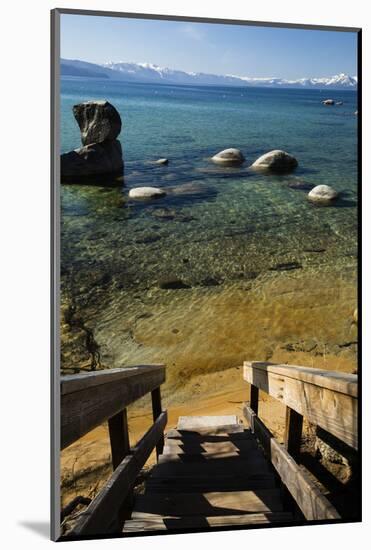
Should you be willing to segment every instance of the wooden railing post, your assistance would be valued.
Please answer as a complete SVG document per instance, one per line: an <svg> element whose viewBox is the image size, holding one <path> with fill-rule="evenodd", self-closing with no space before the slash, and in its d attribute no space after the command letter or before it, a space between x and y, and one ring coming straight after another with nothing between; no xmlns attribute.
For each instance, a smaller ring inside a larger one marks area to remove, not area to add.
<svg viewBox="0 0 371 550"><path fill-rule="evenodd" d="M161 395L160 387L154 389L151 393L152 401L152 407L153 417L154 423L161 414L162 412ZM164 445L164 436L162 435L158 442L156 446L156 455L158 460L159 455L162 454Z"/></svg>
<svg viewBox="0 0 371 550"><path fill-rule="evenodd" d="M302 435L303 420L303 416L294 410L287 406L286 409L286 420L284 441L286 449L291 456L296 457L300 454L301 441Z"/></svg>
<svg viewBox="0 0 371 550"><path fill-rule="evenodd" d="M113 470L115 470L122 462L126 456L130 454L130 446L127 415L127 408L115 415L108 420L109 432L111 448L112 462ZM130 490L126 498L117 511L116 521L118 526L122 525L124 520L130 518L133 506L133 491Z"/></svg>
<svg viewBox="0 0 371 550"><path fill-rule="evenodd" d="M250 408L256 413L254 414L258 414L258 407L259 393L259 389L258 387L253 385L254 384L250 384Z"/></svg>
<svg viewBox="0 0 371 550"><path fill-rule="evenodd" d="M126 408L112 417L108 421L111 450L113 470L115 470L122 461L130 452L130 447L127 416L127 410Z"/></svg>

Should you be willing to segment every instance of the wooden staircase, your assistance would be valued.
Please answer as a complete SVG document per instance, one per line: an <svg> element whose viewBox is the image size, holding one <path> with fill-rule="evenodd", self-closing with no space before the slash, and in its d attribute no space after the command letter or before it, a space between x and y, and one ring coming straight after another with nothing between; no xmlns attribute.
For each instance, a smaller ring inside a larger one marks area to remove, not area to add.
<svg viewBox="0 0 371 550"><path fill-rule="evenodd" d="M259 447L256 439L249 429L245 429L236 416L206 416L200 417L188 416L179 418L177 428L169 431L166 436L163 450L145 485L145 493L135 497L131 518L124 522L123 533L164 530L201 529L237 525L276 523L288 523L293 520L292 513L285 508L283 495L278 480L271 465Z"/></svg>
<svg viewBox="0 0 371 550"><path fill-rule="evenodd" d="M188 416L179 418L177 428L168 430L164 439L168 419L166 410L162 410L160 386L165 382L165 365L142 365L61 377L60 390L60 448L67 447L104 422L108 422L113 472L91 503L76 516L72 529L61 536L61 530L52 532L54 540L77 540L99 536L123 536L148 532L202 531L266 524L300 524L314 521L337 522L343 518L328 498L311 472L307 471L301 461L301 450L303 418L315 426L318 435L333 448L357 458L358 440L358 387L356 375L292 365L284 365L262 362L243 362L243 380L248 383L247 402L241 407L249 429L245 428L236 416ZM130 446L127 407L150 392L152 403L153 424L134 446ZM278 400L287 411L283 444L277 440L259 416L259 392ZM158 460L145 483L144 493L132 498L134 489L152 452L155 448ZM59 453L53 461L55 472L59 467ZM61 511L55 505L55 527ZM354 503L356 510L360 503L360 484L359 495Z"/></svg>

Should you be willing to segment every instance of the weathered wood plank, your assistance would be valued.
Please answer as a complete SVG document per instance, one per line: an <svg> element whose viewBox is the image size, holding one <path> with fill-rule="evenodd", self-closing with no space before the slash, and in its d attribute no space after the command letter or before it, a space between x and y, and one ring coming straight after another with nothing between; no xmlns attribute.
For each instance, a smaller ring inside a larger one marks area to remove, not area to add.
<svg viewBox="0 0 371 550"><path fill-rule="evenodd" d="M76 387L73 381L69 380L61 399L61 449L66 447L125 408L130 404L159 386L165 381L165 366L156 366L151 368L147 366L143 368L136 368L134 373L114 373L113 380L109 372L107 375L104 371L80 376L76 384L79 389L75 391ZM87 384L84 388L83 376ZM94 374L97 378L90 376L90 374ZM97 382L103 380L102 385ZM65 381L62 377L62 386ZM118 376L123 374L123 377Z"/></svg>
<svg viewBox="0 0 371 550"><path fill-rule="evenodd" d="M259 399L259 388L255 385L250 384L250 406L253 411L257 414L258 413Z"/></svg>
<svg viewBox="0 0 371 550"><path fill-rule="evenodd" d="M256 415L248 414L254 425L254 431L261 443L282 481L298 505L307 520L323 520L340 519L340 515L323 494L319 490L305 471L299 467L299 466L282 445L276 440L268 429L260 419Z"/></svg>
<svg viewBox="0 0 371 550"><path fill-rule="evenodd" d="M130 453L130 447L128 427L127 416L127 410L126 408L112 417L108 421L111 450L112 464L114 470L121 463L125 456Z"/></svg>
<svg viewBox="0 0 371 550"><path fill-rule="evenodd" d="M344 373L336 371L331 371L314 368L292 365L285 365L266 362L254 362L244 361L244 377L247 370L254 368L254 372L260 369L264 372L275 374L279 377L288 377L303 381L324 388L357 398L358 394L358 379L357 375L353 374Z"/></svg>
<svg viewBox="0 0 371 550"><path fill-rule="evenodd" d="M200 493L142 495L135 497L135 508L132 515L132 519L139 519L142 514L157 514L167 516L188 516L193 515L220 516L248 513L283 511L282 506L281 493L279 489L265 489L265 490Z"/></svg>
<svg viewBox="0 0 371 550"><path fill-rule="evenodd" d="M246 403L243 407L243 413L253 432L261 444L267 457L270 459L271 458L270 451L270 438L273 437L271 433L262 421L257 422L258 417Z"/></svg>
<svg viewBox="0 0 371 550"><path fill-rule="evenodd" d="M239 426L238 417L235 415L225 415L223 416L181 416L178 418L177 429L180 430L195 430L202 429L200 430L210 429L214 430L215 429L228 431L229 429L233 429Z"/></svg>
<svg viewBox="0 0 371 550"><path fill-rule="evenodd" d="M206 475L200 478L196 478L193 476L173 477L169 478L165 477L160 477L147 479L146 486L146 493L168 493L172 492L179 493L209 492L222 491L254 490L261 489L273 488L277 486L275 473L251 474L247 472L240 475L228 474L230 475Z"/></svg>
<svg viewBox="0 0 371 550"><path fill-rule="evenodd" d="M206 442L200 443L189 441L179 441L175 439L167 439L163 450L163 454L171 453L182 454L195 454L231 452L240 453L245 453L254 448L256 448L256 443L254 440L250 440L213 442Z"/></svg>
<svg viewBox="0 0 371 550"><path fill-rule="evenodd" d="M354 448L358 447L357 424L357 384L355 375L341 375L327 371L312 372L318 370L301 367L278 366L265 363L244 363L244 378L248 383L253 384L309 420L308 421L320 426ZM329 372L329 376L324 375Z"/></svg>
<svg viewBox="0 0 371 550"><path fill-rule="evenodd" d="M271 438L271 460L281 479L299 506L304 515L307 520L323 520L340 519L340 516L333 506L314 484L309 476L304 470L300 469L297 463L279 443L276 439Z"/></svg>
<svg viewBox="0 0 371 550"><path fill-rule="evenodd" d="M272 523L285 524L292 522L293 520L292 514L288 512L268 512L264 513L258 513L237 515L221 516L189 516L176 518L151 515L147 518L136 519L125 522L123 533L128 533L148 531L157 531L195 529L206 529L229 526L255 525Z"/></svg>
<svg viewBox="0 0 371 550"><path fill-rule="evenodd" d="M76 525L71 533L71 537L90 535L107 534L113 532L117 529L116 519L120 506L125 500L134 483L137 476L143 466L163 433L167 420L167 414L165 410L157 419L154 425L150 428L132 451L132 454L126 457L116 469L111 477L97 496L79 518Z"/></svg>
<svg viewBox="0 0 371 550"><path fill-rule="evenodd" d="M248 453L242 454L234 452L222 452L198 454L192 454L184 453L186 454L168 453L160 455L158 462L160 464L173 463L188 464L195 463L202 464L211 461L218 461L220 462L226 459L231 459L231 458L243 460L248 460L252 461L260 459L258 458L264 459L264 455L257 445L255 448L251 448Z"/></svg>
<svg viewBox="0 0 371 550"><path fill-rule="evenodd" d="M300 453L302 434L303 420L303 416L294 410L289 407L286 407L286 412L285 433L284 437L285 447L289 454L294 457L297 457Z"/></svg>
<svg viewBox="0 0 371 550"><path fill-rule="evenodd" d="M234 474L239 475L246 473L268 473L271 467L264 457L254 455L253 457L229 458L195 463L191 462L190 463L174 462L158 464L151 475L152 478L159 477L186 477L194 476L194 478L201 478L205 476L218 475L224 475L232 470Z"/></svg>
<svg viewBox="0 0 371 550"><path fill-rule="evenodd" d="M114 382L118 382L146 372L152 372L155 370L162 370L166 367L162 364L155 364L151 365L139 365L113 369L107 369L103 370L71 375L66 375L61 377L60 382L61 395L68 394L95 386L100 386L107 383Z"/></svg>
<svg viewBox="0 0 371 550"><path fill-rule="evenodd" d="M155 421L160 415L162 411L161 394L160 386L151 391L152 406L153 420ZM156 453L157 459L163 451L164 443L164 436L162 436L156 446Z"/></svg>
<svg viewBox="0 0 371 550"><path fill-rule="evenodd" d="M242 424L233 427L229 426L227 430L225 427L215 428L207 428L203 429L199 428L190 430L184 430L172 429L167 432L166 437L169 439L181 439L200 438L198 439L204 438L209 441L215 441L225 439L223 440L238 438L244 439L249 436L246 433Z"/></svg>

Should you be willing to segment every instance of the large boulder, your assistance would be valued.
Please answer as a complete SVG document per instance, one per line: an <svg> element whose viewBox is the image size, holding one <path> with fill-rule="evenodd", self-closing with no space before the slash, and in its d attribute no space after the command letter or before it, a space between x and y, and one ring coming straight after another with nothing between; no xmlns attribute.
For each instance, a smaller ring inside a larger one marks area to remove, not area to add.
<svg viewBox="0 0 371 550"><path fill-rule="evenodd" d="M253 168L260 170L264 170L269 171L273 173L287 173L295 169L298 165L296 158L284 151L280 150L272 150L259 157L252 165Z"/></svg>
<svg viewBox="0 0 371 550"><path fill-rule="evenodd" d="M100 143L93 143L61 155L61 174L62 182L67 183L95 183L103 178L113 179L122 175L123 169L123 163L121 143L117 140L112 141L107 141Z"/></svg>
<svg viewBox="0 0 371 550"><path fill-rule="evenodd" d="M136 188L130 189L129 193L129 197L133 199L141 200L142 199L149 199L158 198L162 197L166 195L166 193L163 189L152 187L140 187Z"/></svg>
<svg viewBox="0 0 371 550"><path fill-rule="evenodd" d="M119 182L122 178L124 165L121 145L117 138L122 128L120 115L115 108L108 101L90 101L74 105L73 112L81 131L82 147L61 155L61 183L87 184Z"/></svg>
<svg viewBox="0 0 371 550"><path fill-rule="evenodd" d="M314 203L321 204L331 204L338 196L338 192L330 186L326 185L318 185L311 190L308 194L308 200Z"/></svg>
<svg viewBox="0 0 371 550"><path fill-rule="evenodd" d="M245 159L240 150L235 148L230 148L221 151L212 157L211 159L214 163L226 166L235 165L239 165L243 163Z"/></svg>
<svg viewBox="0 0 371 550"><path fill-rule="evenodd" d="M113 105L106 101L90 101L77 104L73 108L73 113L81 131L81 140L83 145L87 145L95 143L101 143L107 140L115 140L120 134L122 126L120 115Z"/></svg>

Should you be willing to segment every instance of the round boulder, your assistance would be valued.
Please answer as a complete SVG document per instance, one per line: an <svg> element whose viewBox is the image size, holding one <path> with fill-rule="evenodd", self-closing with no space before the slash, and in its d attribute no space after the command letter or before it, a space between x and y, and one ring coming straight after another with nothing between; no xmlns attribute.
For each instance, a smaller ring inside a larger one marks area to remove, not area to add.
<svg viewBox="0 0 371 550"><path fill-rule="evenodd" d="M324 105L328 105L328 106L336 104L334 103L336 102L332 99L325 99L327 100L323 100L322 103Z"/></svg>
<svg viewBox="0 0 371 550"><path fill-rule="evenodd" d="M335 200L338 196L338 192L330 186L326 185L318 185L311 190L308 194L308 200L314 203L321 204L329 204Z"/></svg>
<svg viewBox="0 0 371 550"><path fill-rule="evenodd" d="M120 133L122 127L121 118L114 106L107 101L90 101L77 104L73 108L73 113L81 131L81 138L83 145L87 145L95 143L101 143L107 140L111 141L116 139Z"/></svg>
<svg viewBox="0 0 371 550"><path fill-rule="evenodd" d="M261 170L266 170L275 173L287 173L295 169L298 165L296 158L284 151L280 150L273 150L259 157L252 165L253 168Z"/></svg>
<svg viewBox="0 0 371 550"><path fill-rule="evenodd" d="M151 187L137 187L139 188L134 188L129 191L129 196L130 198L139 200L142 199L149 199L158 198L162 197L166 195L165 191L159 188Z"/></svg>
<svg viewBox="0 0 371 550"><path fill-rule="evenodd" d="M235 165L239 165L243 163L245 159L240 150L235 148L230 148L219 152L210 159L215 163L226 166Z"/></svg>

